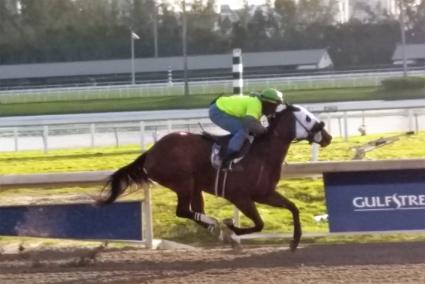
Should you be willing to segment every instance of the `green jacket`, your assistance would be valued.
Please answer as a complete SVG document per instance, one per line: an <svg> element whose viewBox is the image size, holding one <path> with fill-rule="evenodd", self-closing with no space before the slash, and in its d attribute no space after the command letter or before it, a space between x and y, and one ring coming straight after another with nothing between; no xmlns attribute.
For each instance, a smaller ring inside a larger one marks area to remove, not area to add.
<svg viewBox="0 0 425 284"><path fill-rule="evenodd" d="M248 116L253 117L258 120L262 115L262 104L260 100L256 97L252 96L238 95L231 96L223 96L217 99L216 106L222 111L229 115L241 118Z"/></svg>

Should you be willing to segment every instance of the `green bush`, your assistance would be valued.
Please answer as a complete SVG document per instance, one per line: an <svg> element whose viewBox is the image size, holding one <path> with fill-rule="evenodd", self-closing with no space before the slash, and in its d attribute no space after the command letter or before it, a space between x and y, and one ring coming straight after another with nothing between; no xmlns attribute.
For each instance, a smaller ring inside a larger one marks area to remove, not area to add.
<svg viewBox="0 0 425 284"><path fill-rule="evenodd" d="M425 78L423 77L407 77L403 78L392 78L383 80L382 83L381 83L384 89L389 91L394 90L399 90L414 89L416 90L425 88Z"/></svg>

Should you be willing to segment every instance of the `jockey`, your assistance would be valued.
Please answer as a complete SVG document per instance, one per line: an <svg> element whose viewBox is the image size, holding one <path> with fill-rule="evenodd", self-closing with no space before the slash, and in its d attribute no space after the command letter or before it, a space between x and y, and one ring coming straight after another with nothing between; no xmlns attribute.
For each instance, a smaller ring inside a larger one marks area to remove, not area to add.
<svg viewBox="0 0 425 284"><path fill-rule="evenodd" d="M283 94L277 90L272 88L268 88L259 93L254 93L249 96L242 95L222 96L212 103L209 110L209 117L215 124L227 131L232 135L227 148L225 151L220 151L222 162L221 168L227 168L229 164L238 154L244 144L246 139L251 135L258 136L264 134L268 129L261 124L260 119L262 115L268 115L274 113L278 104L283 104Z"/></svg>

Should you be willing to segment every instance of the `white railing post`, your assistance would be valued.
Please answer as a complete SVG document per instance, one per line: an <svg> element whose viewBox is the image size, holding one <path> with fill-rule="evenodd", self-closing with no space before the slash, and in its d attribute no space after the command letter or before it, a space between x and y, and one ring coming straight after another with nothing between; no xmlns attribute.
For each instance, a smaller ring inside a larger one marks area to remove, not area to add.
<svg viewBox="0 0 425 284"><path fill-rule="evenodd" d="M142 152L145 148L145 122L143 121L141 121L139 125L140 125L140 145Z"/></svg>
<svg viewBox="0 0 425 284"><path fill-rule="evenodd" d="M151 195L151 189L148 185L144 187L144 195L143 210L144 232L146 243L146 247L150 249L153 248L153 227L152 216Z"/></svg>
<svg viewBox="0 0 425 284"><path fill-rule="evenodd" d="M339 133L339 137L343 137L343 129L342 125L341 118L342 117L338 116L338 125Z"/></svg>
<svg viewBox="0 0 425 284"><path fill-rule="evenodd" d="M408 127L409 131L413 131L414 129L414 118L413 111L412 109L408 109L407 111Z"/></svg>
<svg viewBox="0 0 425 284"><path fill-rule="evenodd" d="M48 126L46 125L44 126L43 127L43 136L42 134L43 145L44 153L48 153Z"/></svg>
<svg viewBox="0 0 425 284"><path fill-rule="evenodd" d="M18 131L16 127L13 129L14 141L14 146L15 152L19 151L18 136Z"/></svg>
<svg viewBox="0 0 425 284"><path fill-rule="evenodd" d="M116 127L114 127L113 130L115 141L115 146L118 147L119 147L119 142L118 131Z"/></svg>
<svg viewBox="0 0 425 284"><path fill-rule="evenodd" d="M344 128L344 141L348 141L348 119L347 112L343 112L343 116Z"/></svg>
<svg viewBox="0 0 425 284"><path fill-rule="evenodd" d="M327 112L327 121L326 126L327 130L331 133L332 132L332 128L331 113L329 112Z"/></svg>
<svg viewBox="0 0 425 284"><path fill-rule="evenodd" d="M315 162L316 161L318 160L319 149L319 145L316 143L312 143L311 148L311 161Z"/></svg>
<svg viewBox="0 0 425 284"><path fill-rule="evenodd" d="M360 112L362 113L362 123L358 129L359 133L360 131L361 136L365 136L366 134L366 130L365 113L364 111Z"/></svg>
<svg viewBox="0 0 425 284"><path fill-rule="evenodd" d="M95 145L95 124L93 123L91 124L90 125L90 147L92 147L92 149Z"/></svg>
<svg viewBox="0 0 425 284"><path fill-rule="evenodd" d="M419 127L418 113L416 113L414 114L415 118L415 131L416 135L418 133L420 128Z"/></svg>

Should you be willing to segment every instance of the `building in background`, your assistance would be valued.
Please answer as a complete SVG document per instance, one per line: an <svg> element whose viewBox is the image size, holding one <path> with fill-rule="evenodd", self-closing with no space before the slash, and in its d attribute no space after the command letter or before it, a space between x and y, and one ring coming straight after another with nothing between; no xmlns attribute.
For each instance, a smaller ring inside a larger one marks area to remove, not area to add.
<svg viewBox="0 0 425 284"><path fill-rule="evenodd" d="M405 49L406 58L406 62L408 65L417 66L425 66L425 43L423 44L406 44ZM401 45L398 45L395 50L392 57L393 64L399 66L403 64L402 47Z"/></svg>
<svg viewBox="0 0 425 284"><path fill-rule="evenodd" d="M0 85L4 87L13 86L25 87L36 86L68 85L125 84L130 82L129 59L121 59L117 60L108 60L30 64L0 65ZM333 63L326 49L313 49L309 50L277 51L273 52L251 52L243 53L244 76L251 78L269 76L277 76L290 73L309 70L311 72L318 70L329 69L333 67ZM168 82L170 69L174 80L182 80L183 62L181 55L172 57L135 58L136 74L137 83L161 83ZM188 56L189 76L191 80L209 80L232 79L232 54L214 54L212 55Z"/></svg>

